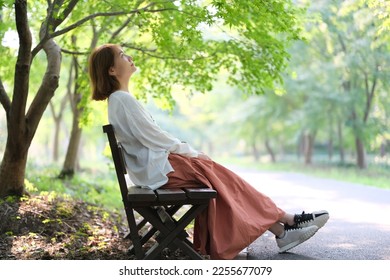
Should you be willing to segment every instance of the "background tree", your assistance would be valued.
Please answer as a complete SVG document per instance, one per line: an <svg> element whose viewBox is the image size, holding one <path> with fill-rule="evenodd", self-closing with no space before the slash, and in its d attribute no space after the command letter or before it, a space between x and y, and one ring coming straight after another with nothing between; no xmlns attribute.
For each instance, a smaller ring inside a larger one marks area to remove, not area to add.
<svg viewBox="0 0 390 280"><path fill-rule="evenodd" d="M326 7L322 3L317 5L312 5L313 12L321 15L321 22L313 29L318 31L312 42L319 40L324 41L323 37L327 35L328 41L328 47L324 53L326 56L331 55L339 77L339 86L342 95L347 102L342 102L346 109L343 122L348 125L354 135L355 143L357 165L361 168L366 168L367 164L366 157L366 150L368 145L371 141L371 135L370 124L373 119L370 118L375 98L389 73L387 72L390 56L386 55L387 43L378 39L377 31L378 29L378 20L364 1L352 1L348 2L338 1L330 1Z"/></svg>
<svg viewBox="0 0 390 280"><path fill-rule="evenodd" d="M261 138L270 137L269 143L281 144L281 139L288 139L283 146L291 148L292 141L298 142L298 149L304 156L305 163L309 164L313 161L312 156L317 152L317 158L322 158L326 154L329 162L333 161L334 149L338 149L340 162L345 163L347 155L354 158L358 167L363 168L367 165L366 152L380 154L383 159L386 152L389 132L388 109L389 96L388 83L389 67L388 36L383 33L389 13L389 5L379 1L323 1L317 2L307 1L308 7L304 35L306 42L295 42L289 50L291 55L289 72L284 76L285 94L279 98L278 102L273 102L274 95L254 96L246 101L237 99L234 112L229 112L230 119L238 119L232 123L232 136L246 141L249 150L252 146L258 155ZM279 122L286 125L281 131L271 125ZM369 5L374 2L378 5ZM284 114L280 114L282 108Z"/></svg>

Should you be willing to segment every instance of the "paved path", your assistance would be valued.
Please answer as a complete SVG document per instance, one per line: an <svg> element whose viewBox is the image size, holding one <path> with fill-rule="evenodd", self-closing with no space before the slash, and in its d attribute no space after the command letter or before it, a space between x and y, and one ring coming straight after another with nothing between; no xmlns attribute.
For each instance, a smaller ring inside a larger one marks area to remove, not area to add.
<svg viewBox="0 0 390 280"><path fill-rule="evenodd" d="M231 168L259 190L273 199L277 205L288 212L297 213L326 209L331 214L328 222L313 238L283 254L279 254L277 246L273 235L268 232L256 240L248 249L248 259L277 260L306 260L310 259L321 260L390 260L390 191L367 186L314 177L293 173L245 171L235 168Z"/></svg>

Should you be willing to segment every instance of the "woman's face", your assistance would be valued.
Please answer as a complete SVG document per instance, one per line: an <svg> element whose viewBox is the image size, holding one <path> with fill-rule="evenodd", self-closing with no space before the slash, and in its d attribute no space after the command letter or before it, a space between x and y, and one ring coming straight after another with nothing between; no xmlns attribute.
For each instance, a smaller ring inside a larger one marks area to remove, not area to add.
<svg viewBox="0 0 390 280"><path fill-rule="evenodd" d="M137 69L135 65L131 56L125 54L122 49L118 47L114 47L115 56L114 65L110 70L110 74L115 76L120 80L123 78L130 78L131 76Z"/></svg>

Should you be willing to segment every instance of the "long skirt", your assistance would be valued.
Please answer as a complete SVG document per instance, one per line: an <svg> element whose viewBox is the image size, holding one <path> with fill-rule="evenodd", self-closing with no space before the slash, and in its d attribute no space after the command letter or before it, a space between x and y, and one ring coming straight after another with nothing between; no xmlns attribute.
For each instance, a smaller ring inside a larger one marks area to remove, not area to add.
<svg viewBox="0 0 390 280"><path fill-rule="evenodd" d="M270 198L254 189L251 185L234 173L221 165L211 160L185 157L177 154L169 154L169 160L174 170L168 174L168 183L161 188L173 188L185 186L199 187L200 184L214 189L218 192L216 199L211 200L208 209L199 215L195 220L194 237L194 248L203 255L210 255L210 259L232 259L284 216L285 212L277 207Z"/></svg>

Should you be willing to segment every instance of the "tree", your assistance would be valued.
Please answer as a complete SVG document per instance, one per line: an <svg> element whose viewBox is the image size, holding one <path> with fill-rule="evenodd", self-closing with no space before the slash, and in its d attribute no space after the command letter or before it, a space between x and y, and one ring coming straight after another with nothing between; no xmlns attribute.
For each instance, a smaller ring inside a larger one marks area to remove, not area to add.
<svg viewBox="0 0 390 280"><path fill-rule="evenodd" d="M307 124L311 123L311 129L317 128L328 131L328 147L331 147L333 131L337 132L341 160L344 161L344 146L346 132L353 132L357 167L363 168L367 167L366 150L375 137L374 131L375 127L372 111L373 107L381 111L382 107L376 97L386 86L388 74L388 64L390 60L388 53L388 41L384 40L385 35L379 36L379 30L385 28L386 21L381 22L374 14L366 2L378 3L376 14L384 14L377 12L384 7L379 1L322 1L320 2L311 2L308 10L309 18L305 33L308 43L306 47L300 49L299 53L294 52L292 57L301 56L308 58L302 63L294 61L291 65L297 65L298 81L302 84L285 82L290 88L287 94L303 92L306 97L302 100L305 105L304 118Z"/></svg>
<svg viewBox="0 0 390 280"><path fill-rule="evenodd" d="M8 95L0 78L0 100L6 113L8 134L6 146L2 161L0 167L0 196L11 194L21 195L24 191L24 177L27 160L28 149L34 136L36 129L49 101L58 85L59 74L61 61L60 49L51 37L47 39L48 27L55 29L62 21L61 19L55 20L52 16L52 12L59 8L53 6L48 12L48 16L47 25L43 24L39 32L40 43L32 51L32 35L29 26L27 1L15 1L14 6L15 20L17 32L19 36L19 49L15 69L13 95L12 102ZM45 52L47 59L46 73L42 79L41 85L26 114L27 99L29 91L29 81L31 62L41 49Z"/></svg>
<svg viewBox="0 0 390 280"><path fill-rule="evenodd" d="M348 99L349 116L348 123L351 127L355 138L355 143L357 159L357 166L360 168L367 168L366 154L365 150L369 143L371 134L369 129L370 117L375 98L383 82L388 76L388 72L386 68L390 60L390 56L384 55L387 47L387 43L380 40L377 35L378 22L376 18L372 16L372 12L364 2L355 1L354 3L347 3L341 6L340 13L341 17L332 13L323 16L328 29L332 34L335 43L334 56L343 57L343 63L340 68L342 77L341 85L344 92Z"/></svg>
<svg viewBox="0 0 390 280"><path fill-rule="evenodd" d="M81 66L77 55L73 55L71 64L70 83L74 85L74 88L68 91L68 96L69 96L72 114L72 127L70 137L66 154L62 169L58 177L61 178L73 177L76 168L78 156L78 152L80 144L82 133L82 129L80 126L80 121L83 111L84 106L82 106L83 94L82 94L86 87L85 86L86 74L87 72L86 67ZM90 48L93 49L96 47L97 41L97 32L95 32L91 42ZM75 46L77 39L75 35L72 38L72 46Z"/></svg>
<svg viewBox="0 0 390 280"><path fill-rule="evenodd" d="M297 16L299 12L290 1L227 1L221 0L200 2L196 1L160 1L152 2L139 0L135 1L90 1L68 0L36 1L28 4L26 0L0 1L5 15L3 21L11 21L10 15L14 14L15 27L19 38L19 45L15 67L12 95L8 92L7 80L0 76L0 101L6 113L8 137L4 154L0 167L0 197L11 194L22 195L24 191L24 180L28 151L40 120L58 85L61 63L61 48L67 46L73 31L87 29L93 27L93 20L100 20L111 27L109 19L114 23L119 21L128 23L127 28L120 29L121 35L116 41L121 41L123 46L140 53L138 60L142 66L138 80L148 83L136 83L144 93L171 100L170 92L174 83L186 86L192 85L196 90L205 91L210 89L216 74L221 68L225 68L231 73L229 81L238 84L246 91L252 93L262 93L264 87L271 87L276 83L281 81L280 73L287 64L285 47L288 42L299 38L299 23ZM32 63L42 51L46 54L47 65L38 90L34 96L29 89ZM219 39L206 38L206 35L212 28L222 30L223 37ZM28 97L32 100L27 109ZM101 37L102 42L110 37ZM33 47L34 35L37 43ZM166 58L162 63L160 57ZM132 38L130 42L125 38Z"/></svg>

